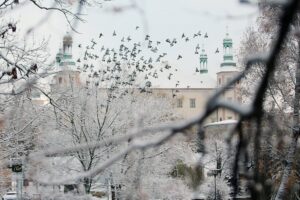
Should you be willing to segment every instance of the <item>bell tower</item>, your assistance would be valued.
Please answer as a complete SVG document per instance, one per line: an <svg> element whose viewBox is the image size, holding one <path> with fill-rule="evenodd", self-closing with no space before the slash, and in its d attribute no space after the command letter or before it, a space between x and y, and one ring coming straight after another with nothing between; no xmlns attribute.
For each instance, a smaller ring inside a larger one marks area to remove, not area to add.
<svg viewBox="0 0 300 200"><path fill-rule="evenodd" d="M223 40L223 53L224 51L223 58L223 62L221 63L221 67L235 67L236 65L236 64L233 60L233 42L231 38L229 36L228 29L225 36L225 38Z"/></svg>
<svg viewBox="0 0 300 200"><path fill-rule="evenodd" d="M208 61L207 55L203 46L200 56L200 74L204 74L208 73L207 64L207 59Z"/></svg>
<svg viewBox="0 0 300 200"><path fill-rule="evenodd" d="M225 36L223 40L223 60L220 65L220 67L217 73L217 87L221 87L230 82L239 72L239 71L233 58L233 41L230 37L227 29ZM236 84L226 89L222 96L226 101L233 102L240 102L239 94L239 83ZM223 108L219 108L218 110L217 108L217 117L218 121L229 120L236 120L239 116L235 113L230 111Z"/></svg>
<svg viewBox="0 0 300 200"><path fill-rule="evenodd" d="M71 35L67 32L64 36L62 42L63 42L62 46L56 55L56 65L58 73L54 76L53 87L53 88L64 87L72 85L80 85L80 73L75 67L75 63L73 59L72 50L73 39Z"/></svg>
<svg viewBox="0 0 300 200"><path fill-rule="evenodd" d="M62 49L60 48L58 53L56 55L56 61L59 66L64 68L66 69L70 69L74 70L75 66L75 62L73 61L72 50L73 39L71 35L68 32L63 38L63 44Z"/></svg>
<svg viewBox="0 0 300 200"><path fill-rule="evenodd" d="M63 38L63 54L68 55L72 55L72 45L73 41L72 37L68 32Z"/></svg>

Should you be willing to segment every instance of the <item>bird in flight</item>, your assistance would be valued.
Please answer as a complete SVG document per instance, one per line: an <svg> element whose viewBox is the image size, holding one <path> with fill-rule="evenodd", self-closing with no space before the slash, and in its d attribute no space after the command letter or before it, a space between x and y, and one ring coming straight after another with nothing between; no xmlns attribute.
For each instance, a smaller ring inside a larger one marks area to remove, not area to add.
<svg viewBox="0 0 300 200"><path fill-rule="evenodd" d="M219 49L217 48L215 52L215 53L219 53Z"/></svg>
<svg viewBox="0 0 300 200"><path fill-rule="evenodd" d="M151 36L147 35L145 36L145 40L149 40L149 37Z"/></svg>

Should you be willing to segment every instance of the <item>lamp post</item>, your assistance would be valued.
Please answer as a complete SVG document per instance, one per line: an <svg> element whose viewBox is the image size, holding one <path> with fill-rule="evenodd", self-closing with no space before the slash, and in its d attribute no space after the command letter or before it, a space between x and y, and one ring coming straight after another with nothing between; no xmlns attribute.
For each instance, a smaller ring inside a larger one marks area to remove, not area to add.
<svg viewBox="0 0 300 200"><path fill-rule="evenodd" d="M219 169L214 169L210 170L207 174L209 176L214 176L214 200L218 199L217 198L217 189L216 185L217 187L216 180L216 176L222 171Z"/></svg>
<svg viewBox="0 0 300 200"><path fill-rule="evenodd" d="M10 165L13 173L14 172L16 176L16 186L17 198L18 200L22 200L23 186L23 178L24 180L23 173L23 161L20 159L18 159L14 158L16 159L11 159L11 161Z"/></svg>

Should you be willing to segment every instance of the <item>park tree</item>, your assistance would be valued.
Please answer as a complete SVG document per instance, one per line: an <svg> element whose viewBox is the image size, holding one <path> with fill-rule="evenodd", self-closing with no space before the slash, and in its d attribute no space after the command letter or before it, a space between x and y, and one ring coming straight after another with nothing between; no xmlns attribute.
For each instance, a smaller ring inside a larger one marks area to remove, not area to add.
<svg viewBox="0 0 300 200"><path fill-rule="evenodd" d="M141 126L149 126L159 122L169 122L177 118L172 111L172 99L150 93L151 89L146 92L142 92L137 88L121 88L117 89L105 88L100 88L92 84L87 87L75 87L60 88L65 92L52 95L51 100L54 105L48 112L47 121L42 129L47 131L41 134L44 135L41 143L43 148L58 145L58 147L67 146L71 147L83 144L88 144L98 142L105 143L101 148L93 147L74 152L70 155L75 158L77 165L76 169L83 172L88 172L94 169L98 165L106 160L135 141L134 139L128 139L126 143L116 144L109 142L105 142L112 137L126 137L126 133ZM148 172L144 177L150 177L154 174L165 176L166 178L169 171L179 156L183 157L190 153L179 152L178 148L184 149L182 144L178 147L165 144L156 149L134 153L124 155L120 164L113 165L112 168L105 169L98 177L87 177L82 180L86 193L90 193L91 185L102 177L109 177L111 173L116 186L118 184L123 186L124 196L129 190L130 186L137 185L135 175L139 169L140 162L144 162L143 166L146 166L142 173ZM162 132L143 137L138 140L145 141L150 141L164 133ZM164 159L164 165L158 168L153 165L153 159L157 158ZM46 143L53 140L54 144L48 144ZM149 185L153 179L150 182L143 178ZM52 177L54 180L60 177ZM56 140L59 138L60 143ZM47 177L51 177L50 173ZM143 106L143 109L138 109Z"/></svg>

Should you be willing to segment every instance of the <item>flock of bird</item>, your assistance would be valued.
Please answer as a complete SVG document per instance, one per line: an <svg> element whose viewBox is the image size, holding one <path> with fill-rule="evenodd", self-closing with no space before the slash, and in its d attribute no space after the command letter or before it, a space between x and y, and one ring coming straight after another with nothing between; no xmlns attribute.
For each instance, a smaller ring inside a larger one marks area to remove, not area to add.
<svg viewBox="0 0 300 200"><path fill-rule="evenodd" d="M101 32L97 39L92 39L87 47L85 47L83 58L78 58L77 62L80 70L88 73L88 77L97 85L108 82L113 83L110 87L117 88L120 86L132 86L143 77L144 83L140 88L142 92L146 91L146 88L152 85L150 78L158 79L160 73L161 74L167 72L167 79L171 81L174 71L178 71L168 63L167 52L162 52L162 49L166 51L166 48L172 48L181 42L186 43L203 36L204 39L208 38L208 33L203 34L199 31L190 37L183 33L179 38L167 38L163 41L153 40L150 35L146 35L142 41L134 41L132 36L121 36L114 30L110 36L110 39L119 39L117 48L105 47L103 44L100 48L96 45L103 42L100 40L105 40L105 35ZM199 43L195 48L195 54L199 54L200 47ZM183 55L179 54L173 60L179 60L183 59ZM179 87L180 83L177 80L175 87ZM140 27L136 26L135 30L138 31ZM94 67L100 63L101 67ZM82 48L81 43L77 47ZM126 73L126 78L124 78L124 73ZM218 48L215 52L218 53ZM196 71L200 71L197 68Z"/></svg>

